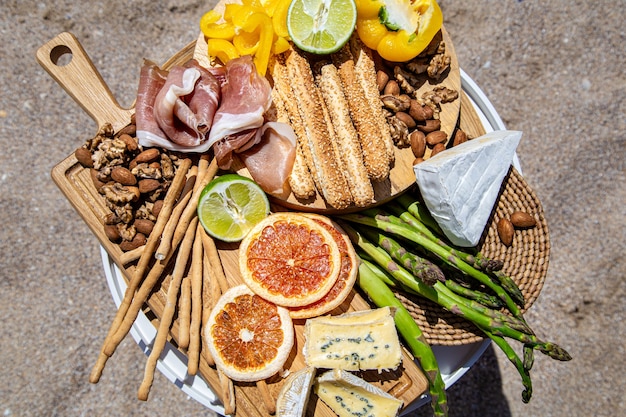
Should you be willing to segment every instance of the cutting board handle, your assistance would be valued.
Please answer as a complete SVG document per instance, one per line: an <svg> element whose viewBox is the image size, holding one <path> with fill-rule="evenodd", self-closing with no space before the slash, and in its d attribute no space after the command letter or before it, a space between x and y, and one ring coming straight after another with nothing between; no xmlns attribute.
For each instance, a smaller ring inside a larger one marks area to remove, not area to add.
<svg viewBox="0 0 626 417"><path fill-rule="evenodd" d="M115 132L129 123L134 110L121 108L98 71L76 37L72 33L64 32L49 41L38 49L36 55L37 61L68 94L92 117L99 127L108 122L112 124ZM68 54L72 57L67 64L60 58Z"/></svg>

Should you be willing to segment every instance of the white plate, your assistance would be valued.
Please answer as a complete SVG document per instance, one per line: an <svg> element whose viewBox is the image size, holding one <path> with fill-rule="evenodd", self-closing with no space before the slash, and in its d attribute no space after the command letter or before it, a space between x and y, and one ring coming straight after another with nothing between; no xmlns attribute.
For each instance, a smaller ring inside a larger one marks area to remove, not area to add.
<svg viewBox="0 0 626 417"><path fill-rule="evenodd" d="M184 392L192 398L219 414L223 416L224 410L218 398L205 381L199 376L189 377L186 372L187 368L187 357L168 341L157 365L157 369ZM487 339L483 341L459 346L433 346L446 387L448 388L461 378L481 356L489 345L491 340ZM462 89L469 97L484 127L486 132L506 129L501 119L488 99L472 79L461 69ZM126 288L126 283L121 272L105 250L101 247L101 252L106 278L116 306L120 304ZM140 312L130 332L134 339L147 356L150 350L156 336L156 329L144 314ZM430 402L428 395L424 395L409 405L403 414L406 414ZM521 173L519 161L516 154L513 164L517 170Z"/></svg>

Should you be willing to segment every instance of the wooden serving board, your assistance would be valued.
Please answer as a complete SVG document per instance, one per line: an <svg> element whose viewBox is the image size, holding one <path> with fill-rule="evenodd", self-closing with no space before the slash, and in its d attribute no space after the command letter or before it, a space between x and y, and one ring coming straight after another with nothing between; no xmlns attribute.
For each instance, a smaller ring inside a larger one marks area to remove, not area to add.
<svg viewBox="0 0 626 417"><path fill-rule="evenodd" d="M436 86L443 86L459 92L459 98L449 103L442 104L439 116L441 123L440 131L445 132L450 139L458 123L461 101L460 95L461 89L461 78L460 69L456 53L451 38L443 27L441 31L443 41L446 47L446 53L451 59L450 67L446 72L444 78L436 82L427 79L414 95L419 97ZM395 160L387 180L373 182L374 196L373 206L385 203L405 191L414 184L415 178L413 167L414 156L410 147L399 148L394 146ZM298 199L292 194L285 200L275 200L280 204L293 210L311 211L335 214L339 212L346 213L364 209L364 207L351 206L345 209L336 209L328 205L318 193L315 197L305 201ZM207 42L203 34L199 34L192 57L202 65L208 67L214 64L207 55ZM250 177L248 171L241 164L235 168L239 174ZM226 3L239 0L222 0L216 7L216 11ZM425 158L429 157L431 150L427 149Z"/></svg>
<svg viewBox="0 0 626 417"><path fill-rule="evenodd" d="M121 109L76 38L71 33L62 33L41 47L37 52L37 60L50 74L100 126L108 121L117 131L129 122L133 109ZM118 245L110 242L104 233L102 220L109 210L93 185L89 171L80 165L72 153L52 169L51 177L94 234L128 280L132 275L135 266L124 265L123 254ZM427 379L406 350L402 366L394 372L366 372L363 377L403 400L406 406L425 392L428 386ZM236 383L236 415L241 416L268 416L262 397L255 384ZM238 268L238 250L235 244L217 244L224 269L231 285L242 283ZM303 331L304 321L295 321L296 343L285 367L293 372L305 366L301 352L304 342ZM157 322L163 311L168 282L162 282L160 288L151 295L146 306L154 313ZM216 371L201 355L200 374L221 399L220 382ZM346 311L369 309L370 305L354 290L350 297L334 313ZM192 42L163 65L165 69L186 62L192 57L196 42ZM309 415L333 417L334 413L319 400L309 403ZM266 381L271 396L276 399L284 380L278 375ZM71 63L61 66L57 65L58 57L67 53L72 55ZM175 344L178 336L178 327L175 321L170 331L172 340ZM94 360L98 353L94 351Z"/></svg>

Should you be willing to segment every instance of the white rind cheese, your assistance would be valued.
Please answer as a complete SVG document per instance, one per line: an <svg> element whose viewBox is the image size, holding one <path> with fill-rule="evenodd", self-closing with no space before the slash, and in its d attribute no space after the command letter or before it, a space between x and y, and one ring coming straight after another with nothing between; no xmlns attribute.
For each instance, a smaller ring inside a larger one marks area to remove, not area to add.
<svg viewBox="0 0 626 417"><path fill-rule="evenodd" d="M429 159L414 166L416 180L425 203L430 212L450 241L455 245L463 247L471 247L477 244L484 230L498 196L502 182L510 168L523 132L502 130L491 132L446 150Z"/></svg>
<svg viewBox="0 0 626 417"><path fill-rule="evenodd" d="M397 416L402 406L403 402L360 378L347 372L339 370L331 370L320 376L315 383L315 391L319 398L340 417L393 417Z"/></svg>
<svg viewBox="0 0 626 417"><path fill-rule="evenodd" d="M340 369L353 371L374 369L378 370L398 368L402 360L402 351L393 316L393 311L388 307L378 309L348 313L337 316L324 316L307 320L305 327L305 335L306 341L303 351L306 364L317 368Z"/></svg>
<svg viewBox="0 0 626 417"><path fill-rule="evenodd" d="M276 417L301 417L305 416L308 403L310 396L310 392L313 384L316 371L315 368L308 367L291 374L286 380L278 396L276 404Z"/></svg>

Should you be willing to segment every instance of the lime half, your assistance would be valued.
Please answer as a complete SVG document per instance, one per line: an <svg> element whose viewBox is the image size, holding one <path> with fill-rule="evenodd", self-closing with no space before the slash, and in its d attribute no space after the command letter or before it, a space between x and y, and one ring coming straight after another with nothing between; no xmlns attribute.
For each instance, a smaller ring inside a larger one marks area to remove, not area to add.
<svg viewBox="0 0 626 417"><path fill-rule="evenodd" d="M317 54L329 54L337 51L348 41L355 28L357 16L355 0L293 0L289 8L287 18L287 26L291 39L300 49Z"/></svg>
<svg viewBox="0 0 626 417"><path fill-rule="evenodd" d="M249 230L268 215L270 211L269 201L265 193L256 182L250 179L236 174L226 174L209 182L200 195L197 210L199 220L208 234L217 239L228 242L237 242L243 239Z"/></svg>

